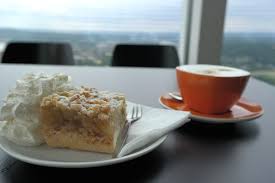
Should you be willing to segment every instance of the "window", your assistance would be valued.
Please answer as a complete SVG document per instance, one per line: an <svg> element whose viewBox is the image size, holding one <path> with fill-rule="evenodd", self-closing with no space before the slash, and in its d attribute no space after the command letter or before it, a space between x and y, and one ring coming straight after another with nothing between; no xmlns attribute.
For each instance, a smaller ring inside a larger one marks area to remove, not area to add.
<svg viewBox="0 0 275 183"><path fill-rule="evenodd" d="M182 13L182 0L163 1L155 0L92 0L61 0L57 1L53 0L44 1L28 0L24 1L18 0L10 0L1 2L0 13L0 54L2 53L7 42L12 41L45 41L50 42L54 41L61 42L70 42L73 48L75 60L77 64L100 65L109 65L114 47L117 43L145 43L170 44L178 46L180 34Z"/></svg>
<svg viewBox="0 0 275 183"><path fill-rule="evenodd" d="M222 54L221 59L221 64L242 68L250 71L254 77L275 85L275 14L275 0L256 0L250 1L228 0L226 17L225 22L225 28Z"/></svg>

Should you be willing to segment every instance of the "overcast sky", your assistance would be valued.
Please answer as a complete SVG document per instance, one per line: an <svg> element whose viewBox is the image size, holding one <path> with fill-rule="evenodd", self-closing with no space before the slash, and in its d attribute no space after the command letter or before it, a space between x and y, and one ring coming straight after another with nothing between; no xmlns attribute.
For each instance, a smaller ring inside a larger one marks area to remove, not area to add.
<svg viewBox="0 0 275 183"><path fill-rule="evenodd" d="M158 0L45 0L0 0L1 4L0 9L0 27L5 28L30 29L40 29L66 31L120 31L158 31L163 32L180 30L180 23L182 16L182 0L169 0L164 1ZM275 0L228 0L227 17L226 16L225 32L271 32L275 33Z"/></svg>

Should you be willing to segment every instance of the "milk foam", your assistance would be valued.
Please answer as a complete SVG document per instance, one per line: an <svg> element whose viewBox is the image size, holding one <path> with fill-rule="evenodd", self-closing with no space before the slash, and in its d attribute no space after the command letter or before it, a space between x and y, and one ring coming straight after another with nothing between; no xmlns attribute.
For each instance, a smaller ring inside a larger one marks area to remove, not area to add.
<svg viewBox="0 0 275 183"><path fill-rule="evenodd" d="M220 77L237 77L246 76L250 75L250 73L244 70L239 69L235 68L222 66L212 65L207 65L199 64L197 65L185 65L178 67L181 70L197 74L204 75Z"/></svg>
<svg viewBox="0 0 275 183"><path fill-rule="evenodd" d="M74 89L71 84L71 79L69 76L62 74L47 75L47 74L40 73L38 74L26 74L21 80L17 80L15 89L10 90L8 95L4 101L4 105L1 109L0 135L5 137L11 141L17 144L27 146L33 146L38 145L44 142L42 135L39 129L40 125L39 118L39 114L40 102L42 98L51 94L58 91L62 91L70 89Z"/></svg>

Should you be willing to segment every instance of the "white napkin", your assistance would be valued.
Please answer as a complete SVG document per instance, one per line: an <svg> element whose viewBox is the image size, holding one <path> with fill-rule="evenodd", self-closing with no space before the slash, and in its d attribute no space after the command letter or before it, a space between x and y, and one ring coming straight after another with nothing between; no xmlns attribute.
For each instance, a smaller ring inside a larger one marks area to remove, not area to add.
<svg viewBox="0 0 275 183"><path fill-rule="evenodd" d="M180 127L184 124L189 121L189 117L190 113L188 112L171 110L154 108L149 107L145 106L142 106L143 112L142 118L136 122L132 124L128 132L128 137L126 143L117 157L121 157L141 148L154 142L163 136L176 129ZM133 103L129 102L127 104L127 109L132 109Z"/></svg>

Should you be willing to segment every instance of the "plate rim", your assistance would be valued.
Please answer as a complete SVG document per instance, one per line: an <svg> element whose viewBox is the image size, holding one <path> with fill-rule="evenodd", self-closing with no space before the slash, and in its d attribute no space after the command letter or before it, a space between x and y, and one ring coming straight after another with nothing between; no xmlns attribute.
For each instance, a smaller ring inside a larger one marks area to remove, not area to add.
<svg viewBox="0 0 275 183"><path fill-rule="evenodd" d="M229 119L223 118L225 119L219 118L206 117L195 115L193 115L190 111L190 118L196 120L200 122L212 124L223 124L236 123L241 122L248 121L256 119L260 117L264 114L264 109L262 109L261 112L258 113L252 116L248 117L243 117L239 118ZM161 96L162 97L161 95L158 100L161 106L167 109L174 110L176 110L164 104L161 100Z"/></svg>
<svg viewBox="0 0 275 183"><path fill-rule="evenodd" d="M36 165L49 167L66 168L86 168L106 166L125 162L142 156L152 151L162 144L167 138L168 134L164 136L163 136L151 144L143 148L138 151L122 157L96 161L80 162L67 162L59 161L41 160L36 158L32 158L28 156L23 155L18 152L7 149L0 142L0 148L6 153L12 157L23 162ZM1 138L6 138L4 137L0 137ZM9 139L4 139L7 140Z"/></svg>

